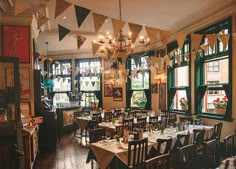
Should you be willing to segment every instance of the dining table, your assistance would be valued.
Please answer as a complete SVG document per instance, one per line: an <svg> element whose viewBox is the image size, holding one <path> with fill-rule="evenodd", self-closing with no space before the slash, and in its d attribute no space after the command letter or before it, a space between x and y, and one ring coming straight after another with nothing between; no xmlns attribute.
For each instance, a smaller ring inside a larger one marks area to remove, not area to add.
<svg viewBox="0 0 236 169"><path fill-rule="evenodd" d="M227 158L222 161L221 160L220 166L215 169L235 169L236 167L236 157L229 157Z"/></svg>
<svg viewBox="0 0 236 169"><path fill-rule="evenodd" d="M128 143L121 142L122 138L120 138L120 140L115 139L107 140L102 140L95 143L90 143L90 148L87 159L87 163L91 160L96 160L98 164L101 169L104 169L108 167L115 169L121 169L128 165ZM187 129L183 131L178 131L176 127L168 128L165 129L163 133L159 130L154 130L146 132L144 132L142 137L144 138L148 137L148 154L157 149L157 139L160 138L169 139L167 138L172 138L172 149L177 139L177 135L186 133L184 134L190 133L190 143L193 143L193 129L205 129L205 139L210 138L214 130L214 126L193 125L189 125L188 129ZM161 147L160 154L165 148L165 144L162 144ZM133 136L129 135L129 140L133 140Z"/></svg>

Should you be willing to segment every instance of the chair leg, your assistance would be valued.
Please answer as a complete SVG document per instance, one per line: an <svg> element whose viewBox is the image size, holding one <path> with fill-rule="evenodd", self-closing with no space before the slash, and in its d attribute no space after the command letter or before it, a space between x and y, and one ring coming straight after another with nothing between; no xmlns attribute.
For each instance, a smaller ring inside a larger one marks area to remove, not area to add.
<svg viewBox="0 0 236 169"><path fill-rule="evenodd" d="M93 158L91 161L91 169L93 169Z"/></svg>

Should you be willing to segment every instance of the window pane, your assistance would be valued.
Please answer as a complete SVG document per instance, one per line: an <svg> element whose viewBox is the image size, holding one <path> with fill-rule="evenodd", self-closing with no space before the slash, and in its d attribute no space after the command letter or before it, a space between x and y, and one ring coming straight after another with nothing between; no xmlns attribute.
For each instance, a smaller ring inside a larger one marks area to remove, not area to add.
<svg viewBox="0 0 236 169"><path fill-rule="evenodd" d="M214 100L217 100L218 98L219 102L222 102L223 105L222 99L227 95L225 95L225 91L223 90L216 90L218 94L209 94L210 91L208 90L205 94L203 100L202 112L205 113L209 113L216 114L216 108L217 108L214 104Z"/></svg>
<svg viewBox="0 0 236 169"><path fill-rule="evenodd" d="M173 109L176 110L181 110L180 99L183 98L187 99L186 92L185 90L176 90L176 94L174 98L174 102Z"/></svg>
<svg viewBox="0 0 236 169"><path fill-rule="evenodd" d="M98 106L98 102L99 102L94 93L83 93L82 97L81 106L84 107L97 108Z"/></svg>
<svg viewBox="0 0 236 169"><path fill-rule="evenodd" d="M175 86L179 87L180 86L188 86L189 84L189 73L188 69L189 71L189 66L185 66L177 68L175 70Z"/></svg>
<svg viewBox="0 0 236 169"><path fill-rule="evenodd" d="M205 84L206 84L210 81L216 81L220 83L228 83L228 59L224 59L217 61L213 61L205 63L205 80Z"/></svg>
<svg viewBox="0 0 236 169"><path fill-rule="evenodd" d="M64 104L69 103L69 98L66 93L55 93L54 97L53 98L53 102L54 106L58 106L61 107L64 106L62 105L67 106ZM58 105L59 104L61 105Z"/></svg>
<svg viewBox="0 0 236 169"><path fill-rule="evenodd" d="M53 91L71 91L71 77L66 77L64 78L56 78L53 80L54 84Z"/></svg>
<svg viewBox="0 0 236 169"><path fill-rule="evenodd" d="M144 91L133 91L133 94L131 100L131 107L144 107L146 103L147 100L145 95Z"/></svg>
<svg viewBox="0 0 236 169"><path fill-rule="evenodd" d="M144 76L140 73L138 73L138 78L133 78L131 84L132 82L131 86L131 89L149 89L149 74L150 73L146 72L145 71Z"/></svg>

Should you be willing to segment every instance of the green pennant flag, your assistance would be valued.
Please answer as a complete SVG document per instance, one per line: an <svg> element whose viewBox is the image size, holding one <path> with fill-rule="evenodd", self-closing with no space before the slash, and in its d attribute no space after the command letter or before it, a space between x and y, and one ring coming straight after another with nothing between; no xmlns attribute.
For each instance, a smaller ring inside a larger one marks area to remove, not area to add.
<svg viewBox="0 0 236 169"><path fill-rule="evenodd" d="M85 8L75 5L75 10L78 26L79 28L83 22L90 12L91 10Z"/></svg>
<svg viewBox="0 0 236 169"><path fill-rule="evenodd" d="M68 29L60 25L58 25L59 35L59 41L61 41L71 30Z"/></svg>

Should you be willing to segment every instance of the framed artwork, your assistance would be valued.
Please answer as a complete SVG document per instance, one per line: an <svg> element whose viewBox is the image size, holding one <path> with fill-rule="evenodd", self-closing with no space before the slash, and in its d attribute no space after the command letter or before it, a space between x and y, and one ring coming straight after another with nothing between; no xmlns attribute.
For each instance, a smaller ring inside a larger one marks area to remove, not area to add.
<svg viewBox="0 0 236 169"><path fill-rule="evenodd" d="M159 86L159 109L162 110L166 110L166 83L160 83Z"/></svg>
<svg viewBox="0 0 236 169"><path fill-rule="evenodd" d="M104 97L112 97L113 95L113 84L104 84Z"/></svg>
<svg viewBox="0 0 236 169"><path fill-rule="evenodd" d="M25 67L21 67L19 71L20 75L20 98L23 99L30 99L30 79L29 68ZM12 68L6 68L6 86L9 87L13 87L14 85L14 69Z"/></svg>
<svg viewBox="0 0 236 169"><path fill-rule="evenodd" d="M29 44L30 40L29 33L29 27L27 26L3 26L3 55L7 57L17 57L19 58L19 62L24 63L29 63L30 61L30 48Z"/></svg>
<svg viewBox="0 0 236 169"><path fill-rule="evenodd" d="M65 126L73 124L74 120L74 111L68 110L64 111L63 112L63 126Z"/></svg>
<svg viewBox="0 0 236 169"><path fill-rule="evenodd" d="M116 87L118 88L114 88L113 91L113 100L116 101L122 101L123 99L122 88L120 87Z"/></svg>
<svg viewBox="0 0 236 169"><path fill-rule="evenodd" d="M118 60L116 59L106 59L108 60L104 60L104 70L113 70L116 69L114 70L118 69Z"/></svg>
<svg viewBox="0 0 236 169"><path fill-rule="evenodd" d="M155 84L151 84L151 93L158 93L158 86L155 82Z"/></svg>

